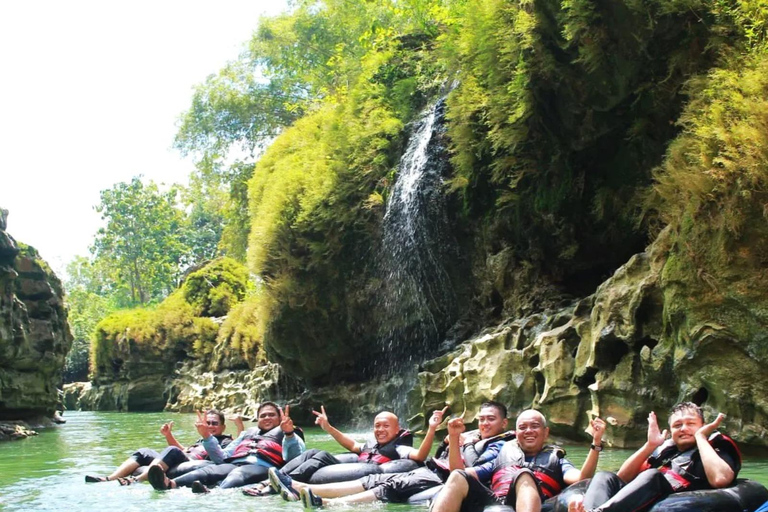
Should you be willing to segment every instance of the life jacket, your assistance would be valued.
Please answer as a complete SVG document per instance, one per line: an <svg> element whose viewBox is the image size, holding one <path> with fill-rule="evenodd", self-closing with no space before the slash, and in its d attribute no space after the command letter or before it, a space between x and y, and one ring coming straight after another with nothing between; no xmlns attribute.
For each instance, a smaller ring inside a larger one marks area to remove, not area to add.
<svg viewBox="0 0 768 512"><path fill-rule="evenodd" d="M675 492L708 488L710 487L700 458L699 449L695 446L683 452L679 451L677 447L672 440L667 440L653 452L641 467L641 471L652 468L657 468L663 474ZM735 442L729 437L718 432L714 432L708 439L711 446L718 452L727 454L736 462L737 466L734 471L737 475L741 465L741 454Z"/></svg>
<svg viewBox="0 0 768 512"><path fill-rule="evenodd" d="M396 448L399 446L412 446L413 442L413 436L411 432L405 429L401 429L393 439L386 443L381 445L371 440L365 442L358 456L358 462L364 463L383 464L401 458Z"/></svg>
<svg viewBox="0 0 768 512"><path fill-rule="evenodd" d="M516 442L506 442L496 461L496 468L493 473L491 484L491 488L496 496L503 499L507 494L513 478L517 470L521 468L530 469L539 485L539 489L543 498L547 499L559 494L565 486L560 461L565 456L565 452L561 447L554 445L545 445L539 453L530 461L525 461L525 455Z"/></svg>
<svg viewBox="0 0 768 512"><path fill-rule="evenodd" d="M252 454L265 461L277 467L282 467L285 463L282 456L282 442L284 438L284 434L279 425L268 431L263 432L256 427L247 430L243 440L235 449L231 456L224 460L229 462ZM297 427L295 431L303 440L303 431Z"/></svg>
<svg viewBox="0 0 768 512"><path fill-rule="evenodd" d="M507 431L492 437L484 439L480 438L479 429L465 433L464 442L460 448L461 457L465 467L472 467L479 466L493 459L498 454L485 453L486 449L495 442L502 441L507 441L515 438L515 431ZM428 459L426 463L427 467L446 480L450 472L449 457L449 444L446 438L439 446L433 458Z"/></svg>
<svg viewBox="0 0 768 512"><path fill-rule="evenodd" d="M189 459L194 460L202 460L207 457L207 453L202 443L203 439L201 438L195 443L184 450L187 454ZM219 442L220 446L224 448L232 441L232 437L229 435L220 435L214 436Z"/></svg>

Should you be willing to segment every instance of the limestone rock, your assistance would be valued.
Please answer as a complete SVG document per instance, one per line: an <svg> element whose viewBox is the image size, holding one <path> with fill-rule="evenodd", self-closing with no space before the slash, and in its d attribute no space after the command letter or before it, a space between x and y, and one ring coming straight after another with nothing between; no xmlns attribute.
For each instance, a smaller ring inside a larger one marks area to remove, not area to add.
<svg viewBox="0 0 768 512"><path fill-rule="evenodd" d="M25 423L16 421L18 422L0 422L0 441L17 440L24 439L31 436L37 435L37 431L31 430Z"/></svg>
<svg viewBox="0 0 768 512"><path fill-rule="evenodd" d="M0 211L0 419L23 419L38 415L53 416L59 400L57 387L61 385L61 373L66 355L72 345L72 338L67 321L67 313L63 303L63 291L60 282L33 248L18 244L4 231L7 224L7 210Z"/></svg>
<svg viewBox="0 0 768 512"><path fill-rule="evenodd" d="M588 440L584 430L591 416L614 417L617 424L607 426L606 442L621 447L639 445L646 436L647 414L653 410L666 422L669 408L679 401L691 400L702 404L710 418L718 411L728 414L724 429L742 443L767 446L766 425L768 383L756 378L767 361L750 350L750 341L735 334L739 327L714 322L717 312L700 313L692 323L690 309L687 317L669 318L670 311L678 311L679 290L672 294L672 284L661 278L668 259L668 248L663 235L645 252L633 257L600 286L594 295L561 309L503 323L463 343L454 352L424 364L419 379L422 412L443 401L452 403L455 414L465 410L468 418L473 418L481 401L495 399L510 406L511 417L527 406L540 409L549 419L553 434Z"/></svg>

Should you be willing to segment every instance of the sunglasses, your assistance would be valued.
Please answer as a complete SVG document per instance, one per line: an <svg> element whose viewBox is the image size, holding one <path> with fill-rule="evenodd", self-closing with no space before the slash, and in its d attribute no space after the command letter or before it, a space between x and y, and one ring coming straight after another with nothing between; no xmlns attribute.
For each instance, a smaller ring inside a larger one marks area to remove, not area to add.
<svg viewBox="0 0 768 512"><path fill-rule="evenodd" d="M208 421L206 422L208 426L219 426L220 424L220 422L216 421Z"/></svg>

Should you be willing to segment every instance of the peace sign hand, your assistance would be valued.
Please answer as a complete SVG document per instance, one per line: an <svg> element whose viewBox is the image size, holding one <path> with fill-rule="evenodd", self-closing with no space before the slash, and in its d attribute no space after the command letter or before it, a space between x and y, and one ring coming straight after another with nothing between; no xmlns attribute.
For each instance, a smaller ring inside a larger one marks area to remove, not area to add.
<svg viewBox="0 0 768 512"><path fill-rule="evenodd" d="M202 411L197 411L197 419L195 423L196 428L201 437L206 438L210 437L210 429L207 423L206 419L206 415L201 412Z"/></svg>
<svg viewBox="0 0 768 512"><path fill-rule="evenodd" d="M295 428L292 420L289 414L290 406L286 405L284 412L281 408L281 418L280 426L283 433L288 434L293 434Z"/></svg>
<svg viewBox="0 0 768 512"><path fill-rule="evenodd" d="M315 424L321 427L325 431L327 432L330 426L326 412L323 405L321 405L321 413L313 410L312 412L316 417Z"/></svg>

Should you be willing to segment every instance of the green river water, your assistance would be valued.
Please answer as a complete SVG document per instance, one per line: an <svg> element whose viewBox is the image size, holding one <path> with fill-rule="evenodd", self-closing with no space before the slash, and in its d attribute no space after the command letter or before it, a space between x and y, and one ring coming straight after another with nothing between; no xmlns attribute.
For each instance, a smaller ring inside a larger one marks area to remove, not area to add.
<svg viewBox="0 0 768 512"><path fill-rule="evenodd" d="M278 496L256 498L245 496L238 489L218 490L206 495L195 495L188 489L165 492L156 492L147 483L122 488L117 482L94 484L83 483L85 474L106 475L136 449L145 446L161 451L165 443L158 430L164 421L174 420L174 431L181 444L193 442L197 438L193 414L152 413L66 412L66 425L41 431L40 435L25 440L0 443L0 511L57 511L68 510L101 512L124 511L190 511L206 509L301 512L300 504L283 502ZM754 479L768 486L768 457L745 457L744 468L740 476ZM344 451L320 428L305 429L307 445L337 452ZM632 451L607 448L601 456L599 469L615 470ZM586 456L587 446L565 445L569 459L579 466ZM424 507L377 504L356 509L384 508L407 512L413 510L426 511ZM360 439L365 438L365 432L359 432Z"/></svg>

